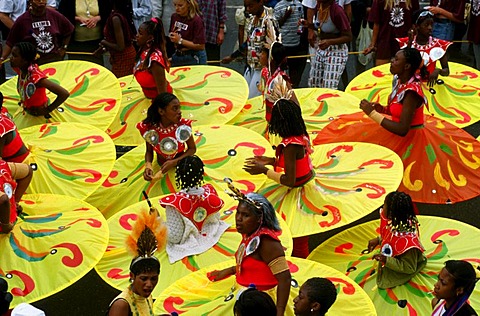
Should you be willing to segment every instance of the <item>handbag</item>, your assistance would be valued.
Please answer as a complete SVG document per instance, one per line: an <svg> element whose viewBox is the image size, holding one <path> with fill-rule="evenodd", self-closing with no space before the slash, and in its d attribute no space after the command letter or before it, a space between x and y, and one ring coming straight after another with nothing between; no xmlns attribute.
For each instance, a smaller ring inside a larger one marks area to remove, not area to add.
<svg viewBox="0 0 480 316"><path fill-rule="evenodd" d="M364 23L361 28L357 40L357 47L359 51L359 52L363 52L366 48L368 48L371 42L373 31L368 25L368 23ZM365 55L363 53L359 53L361 54L358 54L358 59L359 63L365 66L373 59L373 54L369 54Z"/></svg>

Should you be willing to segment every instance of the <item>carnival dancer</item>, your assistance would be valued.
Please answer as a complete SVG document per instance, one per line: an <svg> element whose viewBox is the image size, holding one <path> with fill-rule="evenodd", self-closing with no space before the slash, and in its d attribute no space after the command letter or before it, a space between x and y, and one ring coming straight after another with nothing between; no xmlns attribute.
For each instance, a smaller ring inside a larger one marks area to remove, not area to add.
<svg viewBox="0 0 480 316"><path fill-rule="evenodd" d="M182 190L172 195L166 196L160 199L160 204L166 208L166 223L168 230L168 239L166 249L171 264L188 256L199 254L205 252L216 244L229 225L220 219L219 210L224 206L223 200L219 197L214 187L210 184L202 185L204 170L204 165L201 159L195 155L185 157L178 162L176 168L176 176L177 184Z"/></svg>
<svg viewBox="0 0 480 316"><path fill-rule="evenodd" d="M432 305L433 309L432 316L449 316L453 315L460 316L473 316L477 314L473 308L469 305L468 300L474 289L477 281L480 279L480 270L477 263L475 267L469 262L461 260L448 260L438 275L438 280L435 284L433 293L435 297L432 301Z"/></svg>
<svg viewBox="0 0 480 316"><path fill-rule="evenodd" d="M163 92L168 92L172 94L173 90L166 78L166 75L169 71L169 64L166 51L166 40L162 20L159 18L154 17L147 21L141 24L136 35L136 41L139 48L137 55L137 62L134 68L134 74L135 78L142 88L145 98L153 99L159 94Z"/></svg>
<svg viewBox="0 0 480 316"><path fill-rule="evenodd" d="M384 205L380 210L380 236L370 240L367 246L369 252L372 252L377 246L381 245L381 252L373 256L373 259L379 262L379 266L377 270L377 286L382 289L391 288L406 283L423 269L427 263L427 259L424 254L425 250L422 245L419 238L419 224L415 214L416 209L409 195L402 192L396 191L390 193L386 196Z"/></svg>
<svg viewBox="0 0 480 316"><path fill-rule="evenodd" d="M239 201L236 213L236 229L242 236L242 240L236 252L236 265L219 271L215 270L208 274L208 278L213 281L221 280L232 275L236 275L236 282L245 288L254 283L258 290L266 291L276 300L277 316L284 315L290 291L290 272L283 247L278 237L281 231L273 205L263 196L256 193L249 193L245 195L233 186L230 180L226 179L232 193L230 195Z"/></svg>
<svg viewBox="0 0 480 316"><path fill-rule="evenodd" d="M122 292L110 303L108 311L109 316L131 315L146 316L153 315L153 299L151 295L158 281L160 270L160 262L155 256L156 249L160 249L165 245L166 237L166 228L158 214L156 209L152 208L148 211L143 211L137 219L132 229L132 234L126 239L126 246L135 256L132 260L130 266L130 284L127 289Z"/></svg>
<svg viewBox="0 0 480 316"><path fill-rule="evenodd" d="M431 37L432 33L434 21L433 19L434 15L429 10L421 10L415 12L413 16L413 24L412 28L409 32L409 37L397 38L401 48L412 47L416 49L421 53L424 64L427 68L429 74L428 81L428 85L431 87L435 85L439 75L444 76L448 76L450 72L448 64L448 58L446 52L448 48L452 43L444 40ZM436 68L436 62L440 60L441 68Z"/></svg>
<svg viewBox="0 0 480 316"><path fill-rule="evenodd" d="M35 61L37 55L37 51L34 45L28 42L19 42L12 47L11 66L18 74L17 90L21 98L21 104L24 110L29 114L35 116L45 116L48 118L50 113L62 104L69 96L69 92L58 84L48 79L47 75L41 71ZM45 91L48 90L57 96L55 100L50 104Z"/></svg>
<svg viewBox="0 0 480 316"><path fill-rule="evenodd" d="M184 157L193 155L196 151L196 146L192 135L191 120L182 118L180 106L180 102L176 96L167 92L163 92L156 97L147 111L147 117L141 122L137 123L137 128L142 136L146 141L145 165L144 178L146 181L150 181L161 178L166 172L175 166ZM154 154L154 150L157 154L157 161L161 170L154 175L152 165Z"/></svg>
<svg viewBox="0 0 480 316"><path fill-rule="evenodd" d="M21 163L8 163L0 158L0 233L9 233L14 227L18 214L21 213L22 209L18 203L19 203L31 180L33 172L32 168L29 165Z"/></svg>
<svg viewBox="0 0 480 316"><path fill-rule="evenodd" d="M417 73L423 60L418 50L411 48L406 48L399 51L391 62L390 71L394 75L393 88L386 107L366 100L361 100L360 107L364 113L358 113L344 116L326 126L315 138L314 144L322 144L333 142L352 140L379 144L393 150L402 158L405 168L402 184L399 190L406 192L411 196L413 201L429 203L452 203L462 201L480 195L480 182L477 170L480 157L480 143L464 131L446 122L423 114L426 103L420 80ZM363 114L367 114L371 119L365 118Z"/></svg>
<svg viewBox="0 0 480 316"><path fill-rule="evenodd" d="M250 15L244 20L245 30L244 38L247 40L241 44L239 49L228 56L222 59L222 63L227 64L231 62L235 59L243 56L246 57L247 68L244 74L244 76L249 86L249 99L261 95L258 86L260 82L262 67L259 60L262 49L266 42L266 38L275 38L274 34L278 34L278 29L277 22L274 17L273 9L264 6L264 0L245 0L244 3L246 12Z"/></svg>
<svg viewBox="0 0 480 316"><path fill-rule="evenodd" d="M8 162L15 162L19 163L24 161L24 159L28 156L29 152L18 132L17 128L10 115L6 109L2 106L3 102L3 95L0 91L0 155L2 159Z"/></svg>

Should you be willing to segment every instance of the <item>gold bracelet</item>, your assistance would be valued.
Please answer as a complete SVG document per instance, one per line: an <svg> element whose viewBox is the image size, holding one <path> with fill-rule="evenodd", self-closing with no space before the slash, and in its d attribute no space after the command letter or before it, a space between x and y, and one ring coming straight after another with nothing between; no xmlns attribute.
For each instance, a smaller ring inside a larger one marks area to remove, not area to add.
<svg viewBox="0 0 480 316"><path fill-rule="evenodd" d="M285 256L281 256L274 259L268 263L268 265L271 271L274 275L289 270L289 269Z"/></svg>
<svg viewBox="0 0 480 316"><path fill-rule="evenodd" d="M372 110L368 116L374 121L381 125L381 124L385 117L381 114L376 111L377 110Z"/></svg>
<svg viewBox="0 0 480 316"><path fill-rule="evenodd" d="M153 171L152 163L150 162L145 162L145 169L152 169Z"/></svg>

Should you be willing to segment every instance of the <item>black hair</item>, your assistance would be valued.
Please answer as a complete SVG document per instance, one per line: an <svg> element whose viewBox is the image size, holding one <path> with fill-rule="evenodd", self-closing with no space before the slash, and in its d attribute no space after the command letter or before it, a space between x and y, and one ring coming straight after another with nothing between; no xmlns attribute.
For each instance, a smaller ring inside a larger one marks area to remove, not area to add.
<svg viewBox="0 0 480 316"><path fill-rule="evenodd" d="M147 116L143 121L143 123L158 124L161 120L161 116L158 112L159 109L165 109L169 104L171 102L176 99L178 99L176 96L171 93L167 92L163 92L156 96L152 103L148 109L147 112Z"/></svg>
<svg viewBox="0 0 480 316"><path fill-rule="evenodd" d="M283 138L294 136L308 135L305 123L303 119L300 107L294 102L290 100L284 99L279 99L274 105L272 111L271 119L268 125L269 133L273 134L278 135Z"/></svg>
<svg viewBox="0 0 480 316"><path fill-rule="evenodd" d="M30 64L31 64L35 61L37 54L37 50L34 44L33 44L29 42L19 42L15 44L14 44L12 48L17 47L19 51L20 56Z"/></svg>
<svg viewBox="0 0 480 316"><path fill-rule="evenodd" d="M0 90L0 109L4 108L3 107L3 103L4 97L2 92Z"/></svg>
<svg viewBox="0 0 480 316"><path fill-rule="evenodd" d="M385 199L385 203L387 207L387 212L386 217L391 220L391 226L396 230L404 232L411 232L417 230L418 221L416 217L414 204L410 196L406 193L398 191L395 191L388 193Z"/></svg>
<svg viewBox="0 0 480 316"><path fill-rule="evenodd" d="M234 307L234 311L235 315L248 316L276 316L276 306L272 298L266 293L258 290L254 288L249 288L242 292L238 299L235 303Z"/></svg>
<svg viewBox="0 0 480 316"><path fill-rule="evenodd" d="M476 280L476 275L475 270L469 262L461 260L449 260L445 262L445 269L454 277L455 288L463 287L466 292L470 290L474 287Z"/></svg>
<svg viewBox="0 0 480 316"><path fill-rule="evenodd" d="M10 304L13 298L12 294L8 292L8 285L7 281L3 278L0 278L0 315L2 315L8 311L9 309Z"/></svg>
<svg viewBox="0 0 480 316"><path fill-rule="evenodd" d="M275 68L276 69L279 68L284 71L288 69L287 58L287 53L285 47L279 42L274 42L271 47L270 49L270 53L272 60L268 62L272 62L271 67L273 72Z"/></svg>
<svg viewBox="0 0 480 316"><path fill-rule="evenodd" d="M302 285L308 289L306 295L309 301L312 303L316 302L320 304L320 309L319 311L320 315L325 315L330 307L332 306L335 301L337 297L337 292L334 284L329 280L325 278L314 277L307 280L307 281Z"/></svg>
<svg viewBox="0 0 480 316"><path fill-rule="evenodd" d="M129 29L129 34L128 39L129 41L133 39L135 37L136 31L135 25L133 21L133 9L132 0L111 0L111 5L114 11L115 11L124 16L127 21L127 22Z"/></svg>
<svg viewBox="0 0 480 316"><path fill-rule="evenodd" d="M277 231L281 231L281 229L274 209L272 204L262 195L254 192L246 194L246 197L260 204L263 207L260 209L246 202L240 201L239 204L242 203L252 212L259 218L263 218L262 219L261 227L266 227L272 230Z"/></svg>
<svg viewBox="0 0 480 316"><path fill-rule="evenodd" d="M137 257L133 259L132 260L130 266L130 272L135 276L136 276L142 273L160 273L160 263L157 258L153 257Z"/></svg>
<svg viewBox="0 0 480 316"><path fill-rule="evenodd" d="M178 162L176 166L176 176L175 176L177 184L181 189L186 189L201 186L203 182L204 164L202 160L198 156L194 155L185 157Z"/></svg>
<svg viewBox="0 0 480 316"><path fill-rule="evenodd" d="M402 49L406 62L411 65L411 75L412 77L419 68L420 70L420 75L422 79L427 79L429 75L429 73L427 70L426 66L421 64L423 60L420 53L417 49L411 47L407 47ZM420 69L420 64L422 66Z"/></svg>
<svg viewBox="0 0 480 316"><path fill-rule="evenodd" d="M420 10L415 11L412 16L412 18L413 24L418 26L418 25L422 24L425 20L429 19L429 18L433 20L434 16L429 10L424 9L420 9Z"/></svg>
<svg viewBox="0 0 480 316"><path fill-rule="evenodd" d="M170 70L169 69L169 65L167 53L166 48L166 39L162 19L157 17L155 17L145 22L140 26L144 26L147 33L148 34L153 36L153 40L150 44L149 50L145 59L143 67L147 69L151 54L157 49L160 50L163 56L164 60L166 64L166 71ZM140 58L141 50L137 54L137 60L141 59Z"/></svg>

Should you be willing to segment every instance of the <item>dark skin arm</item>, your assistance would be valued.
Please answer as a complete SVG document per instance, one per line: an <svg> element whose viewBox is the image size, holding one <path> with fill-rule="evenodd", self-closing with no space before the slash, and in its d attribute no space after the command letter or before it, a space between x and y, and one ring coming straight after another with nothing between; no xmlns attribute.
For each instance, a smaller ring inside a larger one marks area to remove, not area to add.
<svg viewBox="0 0 480 316"><path fill-rule="evenodd" d="M283 316L285 312L285 308L288 302L290 290L291 275L289 270L282 272L274 275L278 282L277 291L277 300L276 304L277 310L277 316ZM261 242L258 250L258 254L261 260L268 263L277 258L285 255L283 248L280 242L266 236L261 238Z"/></svg>
<svg viewBox="0 0 480 316"><path fill-rule="evenodd" d="M416 109L421 106L423 102L422 98L412 91L407 91L402 102L403 107L399 122L395 122L391 120L386 118L382 120L381 126L393 133L400 136L404 136L408 133ZM371 103L364 99L361 102L360 107L364 112L365 114L369 115L374 109L375 104Z"/></svg>
<svg viewBox="0 0 480 316"><path fill-rule="evenodd" d="M12 172L12 177L16 180L17 184L17 187L15 191L15 201L19 203L22 197L29 185L31 181L33 174L33 170L28 164L28 172L22 174L22 173L18 172L14 174ZM25 164L15 163L9 163L10 169L13 170L17 170L18 168L11 166L13 165L20 166L18 165L23 165Z"/></svg>
<svg viewBox="0 0 480 316"><path fill-rule="evenodd" d="M115 301L110 308L108 316L128 316L130 312L130 308L128 302L122 299L119 299Z"/></svg>
<svg viewBox="0 0 480 316"><path fill-rule="evenodd" d="M440 63L442 68L436 68L429 76L428 86L432 87L434 86L439 75L444 76L448 76L449 74L448 58L446 54L444 54L440 60Z"/></svg>
<svg viewBox="0 0 480 316"><path fill-rule="evenodd" d="M112 19L112 23L114 30L114 35L116 43L112 43L105 40L105 39L100 42L100 45L110 50L121 51L125 50L125 44L124 35L121 23L120 18L116 16L115 15Z"/></svg>
<svg viewBox="0 0 480 316"><path fill-rule="evenodd" d="M154 78L158 94L165 92L167 92L167 81L165 75L165 69L157 62L153 62L150 68L150 70Z"/></svg>
<svg viewBox="0 0 480 316"><path fill-rule="evenodd" d="M146 163L148 162L152 163L153 161L154 154L152 145L150 145L147 141L146 143L145 161ZM153 170L149 168L145 168L143 176L146 181L151 181L154 175Z"/></svg>
<svg viewBox="0 0 480 316"><path fill-rule="evenodd" d="M31 115L36 116L42 116L46 115L54 110L62 104L63 104L65 100L69 97L69 92L65 89L56 83L48 79L44 78L37 82L37 87L43 87L45 88L57 96L55 100L47 107L32 107L24 110Z"/></svg>
<svg viewBox="0 0 480 316"><path fill-rule="evenodd" d="M295 183L296 177L296 160L302 158L305 154L303 146L294 144L290 144L283 149L284 154L285 168L285 173L281 176L280 180L281 184L286 186L293 187ZM262 173L267 174L268 168L266 167L264 161L267 159L261 155L259 159L259 155L255 157L247 159L243 169L249 173L253 175ZM275 158L271 158L267 161L271 162L271 160Z"/></svg>
<svg viewBox="0 0 480 316"><path fill-rule="evenodd" d="M289 6L288 6L284 13L284 14L278 21L279 26L282 27L283 25L286 21L291 15L293 11L291 7Z"/></svg>

